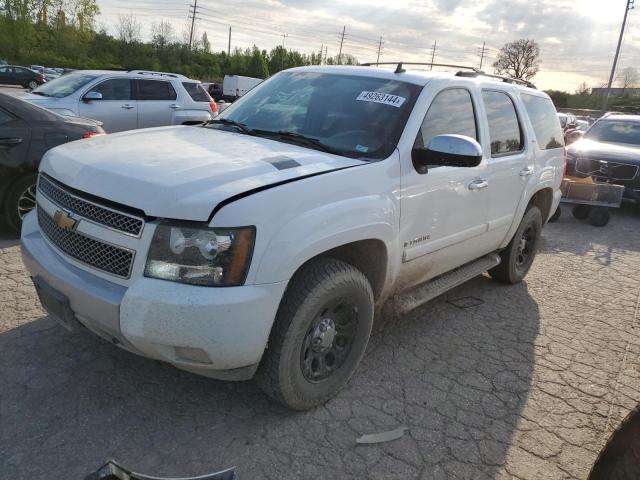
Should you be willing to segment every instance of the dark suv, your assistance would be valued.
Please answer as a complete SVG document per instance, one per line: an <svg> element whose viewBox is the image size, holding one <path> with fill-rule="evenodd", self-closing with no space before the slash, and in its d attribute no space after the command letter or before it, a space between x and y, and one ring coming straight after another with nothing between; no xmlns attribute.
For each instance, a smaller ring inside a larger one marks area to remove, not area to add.
<svg viewBox="0 0 640 480"><path fill-rule="evenodd" d="M624 199L640 205L640 115L626 115L614 114L605 116L595 122L580 140L572 144L567 151L567 173L572 176L585 177L590 176L599 181L608 182L625 186Z"/></svg>

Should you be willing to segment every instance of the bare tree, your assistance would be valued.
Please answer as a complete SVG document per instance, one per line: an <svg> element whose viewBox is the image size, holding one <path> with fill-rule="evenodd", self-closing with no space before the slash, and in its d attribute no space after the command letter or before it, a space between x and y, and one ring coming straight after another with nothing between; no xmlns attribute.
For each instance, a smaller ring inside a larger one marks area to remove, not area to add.
<svg viewBox="0 0 640 480"><path fill-rule="evenodd" d="M116 26L119 40L128 45L140 41L140 34L142 26L137 20L137 18L133 13L123 15L123 14L118 15L118 23Z"/></svg>
<svg viewBox="0 0 640 480"><path fill-rule="evenodd" d="M515 41L507 43L501 48L493 65L495 72L500 75L504 75L518 79L528 80L535 76L539 70L539 58L540 52L538 44L534 40L526 39L519 39Z"/></svg>
<svg viewBox="0 0 640 480"><path fill-rule="evenodd" d="M575 92L576 95L587 95L589 94L591 89L590 88L586 82L582 82L577 88Z"/></svg>
<svg viewBox="0 0 640 480"><path fill-rule="evenodd" d="M630 88L634 88L638 83L639 77L637 68L632 67L627 67L622 70L619 76L619 83L623 90L623 94L626 89Z"/></svg>
<svg viewBox="0 0 640 480"><path fill-rule="evenodd" d="M175 37L174 30L172 24L164 20L159 23L152 23L152 42L154 46L160 50L165 49L169 44L173 42Z"/></svg>

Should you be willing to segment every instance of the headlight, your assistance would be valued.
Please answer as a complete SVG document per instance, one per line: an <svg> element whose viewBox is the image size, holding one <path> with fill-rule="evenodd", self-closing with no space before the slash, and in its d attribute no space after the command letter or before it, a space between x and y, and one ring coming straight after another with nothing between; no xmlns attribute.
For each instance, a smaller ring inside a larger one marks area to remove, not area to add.
<svg viewBox="0 0 640 480"><path fill-rule="evenodd" d="M147 258L144 275L149 277L203 286L235 286L243 284L250 264L255 237L255 227L235 228L196 228L179 224L161 223L156 227Z"/></svg>

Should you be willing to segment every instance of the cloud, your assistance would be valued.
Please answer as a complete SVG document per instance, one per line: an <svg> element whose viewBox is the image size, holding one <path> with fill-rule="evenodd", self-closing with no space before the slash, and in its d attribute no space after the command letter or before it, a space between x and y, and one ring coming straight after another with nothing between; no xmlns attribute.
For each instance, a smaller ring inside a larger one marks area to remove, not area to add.
<svg viewBox="0 0 640 480"><path fill-rule="evenodd" d="M438 45L436 59L447 62L478 64L478 48L485 42L488 48L485 65L490 64L502 45L517 38L532 38L541 45L541 70L535 80L544 87L574 89L582 80L594 85L607 77L626 0L580 0L476 0L472 2L459 0L311 0L220 0L213 4L203 2L198 28L200 32L206 31L214 49L226 51L228 26L232 26L232 45L243 47L255 45L268 49L282 43L284 33L288 34L284 45L309 53L327 46L329 55L337 55L342 27L347 26L342 52L355 55L360 61L375 60L380 35L384 43L382 53L383 60L428 61L434 40ZM169 0L140 1L100 0L102 14L98 20L112 30L119 13L133 12L145 26L143 34L149 35L151 23L164 19L171 21L179 32L186 25L188 5ZM634 63L640 53L640 38L634 25L632 12L631 28L627 34L621 60L621 68Z"/></svg>

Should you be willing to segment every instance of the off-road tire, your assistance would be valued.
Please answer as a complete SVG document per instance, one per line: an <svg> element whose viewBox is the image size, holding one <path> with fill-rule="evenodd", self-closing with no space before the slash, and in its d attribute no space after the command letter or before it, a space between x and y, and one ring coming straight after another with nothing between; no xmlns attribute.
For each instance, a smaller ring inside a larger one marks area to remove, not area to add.
<svg viewBox="0 0 640 480"><path fill-rule="evenodd" d="M255 376L256 383L273 399L294 410L306 410L324 403L331 398L344 386L355 371L365 351L373 324L374 298L371 286L364 274L350 264L331 258L319 258L302 267L291 280L283 297L271 332L268 345ZM301 354L306 335L326 304L340 298L348 298L353 304L357 313L354 321L355 331L351 345L342 365L327 378L318 382L312 382L305 378L301 364Z"/></svg>
<svg viewBox="0 0 640 480"><path fill-rule="evenodd" d="M18 203L22 195L31 187L35 187L37 180L37 174L33 173L24 176L15 181L6 195L3 213L9 228L16 232L19 232L22 224L22 220L18 212Z"/></svg>
<svg viewBox="0 0 640 480"><path fill-rule="evenodd" d="M540 210L535 206L530 206L525 213L518 228L515 233L512 239L505 249L500 252L501 262L498 266L488 271L492 278L503 283L512 284L518 283L524 279L532 264L540 244L542 225L542 216ZM532 233L530 242L532 242L528 245L529 251L524 262L520 262L521 254L520 250L521 240L525 234Z"/></svg>
<svg viewBox="0 0 640 480"><path fill-rule="evenodd" d="M572 209L572 213L575 218L579 220L583 220L587 219L591 211L592 207L588 205L575 205Z"/></svg>

